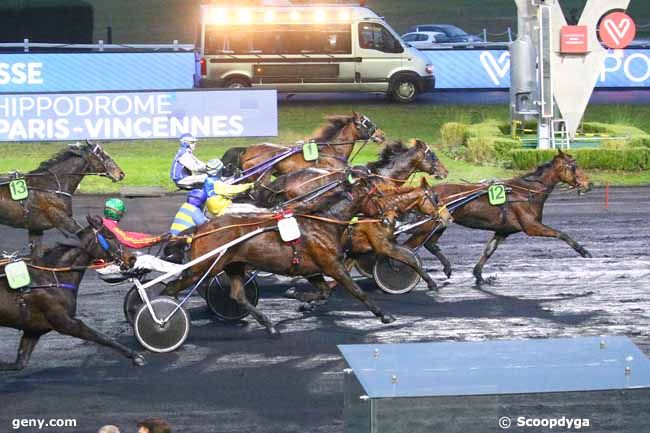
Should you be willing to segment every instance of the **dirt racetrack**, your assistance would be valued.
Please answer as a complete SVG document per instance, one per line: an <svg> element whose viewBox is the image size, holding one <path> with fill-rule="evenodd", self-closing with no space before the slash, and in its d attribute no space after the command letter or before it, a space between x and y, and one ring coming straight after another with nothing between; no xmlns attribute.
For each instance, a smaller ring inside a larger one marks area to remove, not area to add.
<svg viewBox="0 0 650 433"><path fill-rule="evenodd" d="M364 284L383 308L398 317L396 322L385 326L340 289L329 303L313 314L298 313L298 303L281 296L288 286L286 280L264 283L260 305L282 331L282 339L271 339L258 324L249 319L237 325L226 325L211 319L201 298L194 298L189 306L194 325L187 343L175 353L162 355L145 354L148 364L141 368L131 367L129 362L110 350L53 333L42 339L26 371L0 374L0 431L11 431L13 418L77 418L77 428L39 430L45 432L93 432L103 424L116 424L125 432L135 432L135 421L152 415L169 419L175 432L194 433L240 432L254 433L317 432L343 432L342 360L335 345L356 343L535 338L586 335L625 335L631 337L647 355L650 351L650 188L613 188L610 193L610 209L605 211L603 189L582 197L572 194L554 193L546 208L545 223L568 233L593 253L594 259L582 259L562 241L512 236L499 249L485 268L485 274L498 277L493 285L477 289L470 272L490 234L453 226L441 240L441 247L455 266L452 278L445 281L438 263L425 253L425 264L441 287L439 295L426 291L422 284L409 295L388 296ZM122 302L128 286L108 286L89 272L80 291L78 316L132 348L138 345L122 314ZM129 213L123 227L158 232L165 231L182 197L174 196L158 199L128 200ZM14 360L19 332L0 328L0 361ZM1 250L12 251L25 245L26 232L0 226ZM81 196L75 198L77 219L89 212L99 213L105 197ZM38 430L20 429L32 433Z"/></svg>

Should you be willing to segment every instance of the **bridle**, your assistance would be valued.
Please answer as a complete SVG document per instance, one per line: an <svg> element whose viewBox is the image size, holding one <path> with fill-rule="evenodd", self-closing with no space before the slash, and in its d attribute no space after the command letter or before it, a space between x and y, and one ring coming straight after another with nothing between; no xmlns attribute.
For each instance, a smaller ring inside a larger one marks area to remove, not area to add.
<svg viewBox="0 0 650 433"><path fill-rule="evenodd" d="M89 248L96 243L100 246L100 248L106 252L111 260L117 263L118 265L123 263L123 249L121 243L117 242L118 245L117 250L118 254L114 253L115 249L111 245L104 235L97 228L93 228L94 237L92 243L86 246L82 246L82 248L86 253L90 253L87 248Z"/></svg>
<svg viewBox="0 0 650 433"><path fill-rule="evenodd" d="M371 140L378 129L376 125L366 116L362 114L361 120L354 120L354 123L361 135L361 140Z"/></svg>

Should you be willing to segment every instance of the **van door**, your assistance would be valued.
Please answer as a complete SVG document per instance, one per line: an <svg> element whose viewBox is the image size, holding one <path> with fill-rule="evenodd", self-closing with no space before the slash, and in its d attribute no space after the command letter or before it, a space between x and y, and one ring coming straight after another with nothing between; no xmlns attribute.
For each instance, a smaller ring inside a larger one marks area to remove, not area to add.
<svg viewBox="0 0 650 433"><path fill-rule="evenodd" d="M403 64L403 55L404 49L401 43L381 22L359 22L356 34L356 44L359 60L356 66L357 79L360 83L360 90L384 92L388 90L388 80L394 72L401 69Z"/></svg>

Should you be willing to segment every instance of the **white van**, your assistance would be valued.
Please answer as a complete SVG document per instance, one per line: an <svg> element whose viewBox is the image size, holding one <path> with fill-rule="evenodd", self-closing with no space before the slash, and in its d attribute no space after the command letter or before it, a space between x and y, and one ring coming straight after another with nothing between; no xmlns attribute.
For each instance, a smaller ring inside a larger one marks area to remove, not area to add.
<svg viewBox="0 0 650 433"><path fill-rule="evenodd" d="M434 68L429 59L416 49L404 44L399 36L383 19L367 8L353 6L331 5L295 6L285 7L274 6L239 8L229 8L204 5L202 9L201 54L201 87L222 87L229 88L248 87L273 88L283 93L360 91L385 93L398 102L412 102L419 93L432 91L435 86Z"/></svg>

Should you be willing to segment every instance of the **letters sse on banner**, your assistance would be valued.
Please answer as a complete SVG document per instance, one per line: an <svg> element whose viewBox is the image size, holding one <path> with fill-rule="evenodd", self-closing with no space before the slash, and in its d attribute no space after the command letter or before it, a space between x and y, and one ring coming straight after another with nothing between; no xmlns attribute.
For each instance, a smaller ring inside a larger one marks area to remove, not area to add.
<svg viewBox="0 0 650 433"><path fill-rule="evenodd" d="M184 133L190 133L198 137L250 137L277 136L277 95L275 90L182 90L177 91L34 94L0 94L0 141L47 141L96 139L109 140L177 138Z"/></svg>

